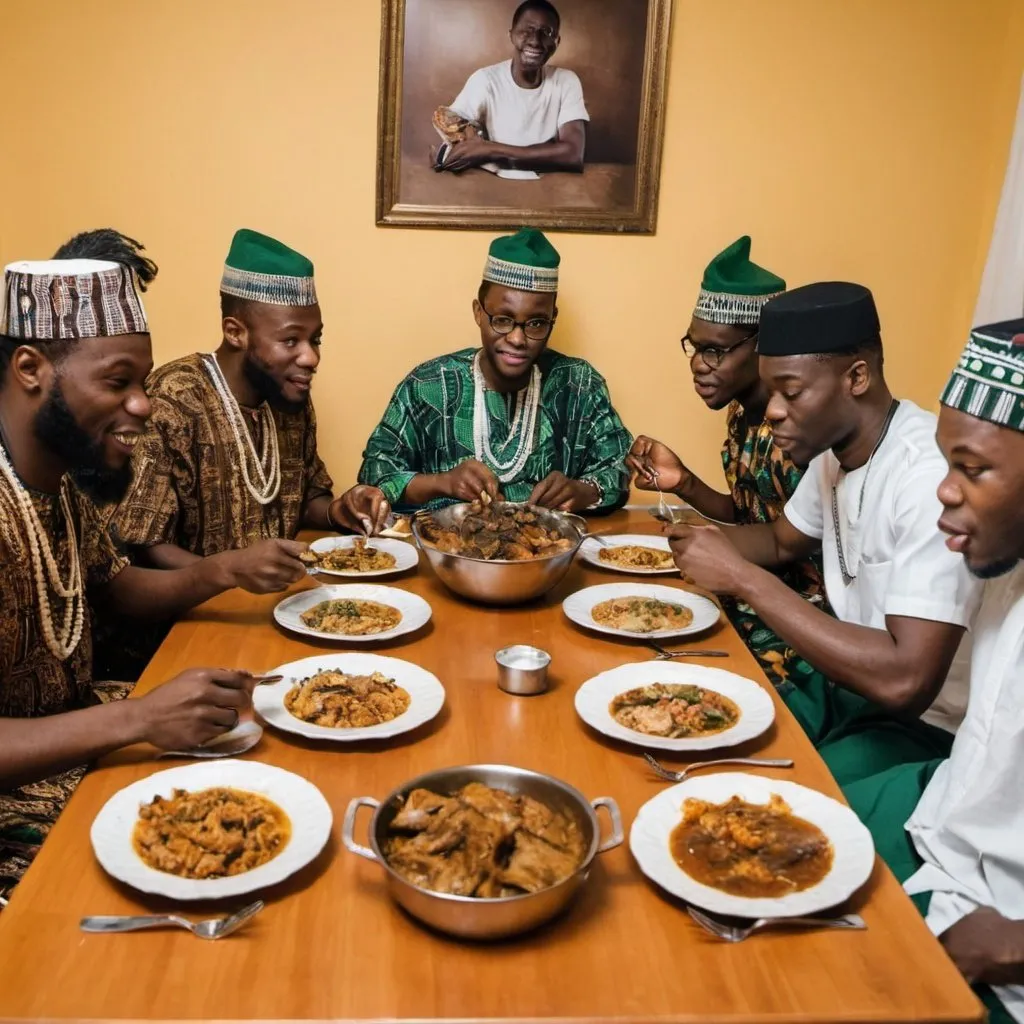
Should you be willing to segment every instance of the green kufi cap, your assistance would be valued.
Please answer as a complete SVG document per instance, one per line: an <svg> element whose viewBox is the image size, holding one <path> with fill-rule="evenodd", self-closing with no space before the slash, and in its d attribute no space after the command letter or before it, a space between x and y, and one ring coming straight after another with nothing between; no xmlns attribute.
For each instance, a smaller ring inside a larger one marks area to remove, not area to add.
<svg viewBox="0 0 1024 1024"><path fill-rule="evenodd" d="M221 286L222 293L257 302L291 306L309 306L317 303L314 279L314 267L309 259L276 239L249 229L240 229L235 234L226 260Z"/></svg>
<svg viewBox="0 0 1024 1024"><path fill-rule="evenodd" d="M941 398L943 405L1004 427L1024 432L1024 319L1016 319L973 329L958 365L954 370Z"/></svg>
<svg viewBox="0 0 1024 1024"><path fill-rule="evenodd" d="M491 243L483 274L484 281L523 291L554 293L558 288L558 269L561 257L542 232L533 228L524 228L510 236L499 237Z"/></svg>
<svg viewBox="0 0 1024 1024"><path fill-rule="evenodd" d="M698 319L714 323L732 325L758 325L762 307L771 299L785 291L786 284L783 279L750 261L751 237L743 236L716 256L706 267L694 315Z"/></svg>

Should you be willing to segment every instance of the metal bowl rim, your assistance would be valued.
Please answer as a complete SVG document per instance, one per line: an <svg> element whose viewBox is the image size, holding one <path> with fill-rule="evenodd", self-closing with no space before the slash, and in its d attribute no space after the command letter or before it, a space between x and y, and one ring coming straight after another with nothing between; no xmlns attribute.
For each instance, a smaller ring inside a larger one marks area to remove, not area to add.
<svg viewBox="0 0 1024 1024"><path fill-rule="evenodd" d="M552 893L573 882L588 871L596 855L601 840L600 827L593 805L579 790L565 782L545 773L499 764L475 764L471 765L457 765L433 770L422 774L397 786L381 801L371 820L369 836L370 843L379 862L393 879L420 893L443 901L481 906L505 905L536 898L543 894ZM513 896L489 898L438 892L415 884L400 874L390 865L379 846L376 835L376 825L381 812L400 794L418 787L431 777L451 771L481 772L489 770L510 771L519 776L533 777L552 784L565 791L587 810L594 820L595 826L589 850L575 871L557 884L533 893L524 893Z"/></svg>
<svg viewBox="0 0 1024 1024"><path fill-rule="evenodd" d="M419 523L415 515L411 520L413 534L419 548L430 556L430 552L434 552L440 557L449 557L495 566L534 564L548 561L567 556L573 557L588 535L572 522L567 523L577 535L576 543L569 549L529 559L508 560L479 558L455 552L443 552L433 546L429 546L419 534ZM522 502L506 502L505 504L515 505L549 514L560 514L552 510ZM471 503L464 502L453 505L445 506L445 510L465 507Z"/></svg>

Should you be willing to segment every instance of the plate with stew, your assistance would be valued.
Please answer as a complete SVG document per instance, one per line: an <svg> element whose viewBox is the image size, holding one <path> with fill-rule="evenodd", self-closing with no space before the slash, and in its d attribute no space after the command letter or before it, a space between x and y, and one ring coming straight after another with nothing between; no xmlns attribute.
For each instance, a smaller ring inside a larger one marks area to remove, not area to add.
<svg viewBox="0 0 1024 1024"><path fill-rule="evenodd" d="M582 684L575 696L576 711L587 724L611 738L646 748L677 751L710 749L743 743L764 733L774 721L775 705L763 687L751 680L721 669L659 661L623 665L601 673Z"/></svg>
<svg viewBox="0 0 1024 1024"><path fill-rule="evenodd" d="M630 832L630 847L643 873L670 894L713 913L748 918L777 918L815 914L843 903L867 881L873 869L875 852L871 835L850 808L819 792L791 782L744 773L725 773L695 777L661 792L641 807Z"/></svg>
<svg viewBox="0 0 1024 1024"><path fill-rule="evenodd" d="M660 639L699 633L715 625L720 617L720 608L709 598L679 587L639 583L605 584L587 587L569 595L563 602L564 614L577 625L603 633L628 639Z"/></svg>

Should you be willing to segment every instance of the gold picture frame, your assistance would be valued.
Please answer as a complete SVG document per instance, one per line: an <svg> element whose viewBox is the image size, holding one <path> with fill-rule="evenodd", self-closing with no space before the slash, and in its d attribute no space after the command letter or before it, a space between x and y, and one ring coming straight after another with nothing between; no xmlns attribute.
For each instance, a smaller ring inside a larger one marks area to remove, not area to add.
<svg viewBox="0 0 1024 1024"><path fill-rule="evenodd" d="M444 93L428 99L429 90L421 84L445 74L451 80L457 60L439 58L440 69L431 69L417 51L407 51L410 12L419 18L416 38L424 39L460 11L493 23L498 13L516 9L514 0L382 0L376 199L376 222L379 226L469 229L516 229L523 226L584 232L654 233L656 229L663 137L672 0L586 0L586 14L575 17L576 39L584 38L588 28L603 18L602 55L625 33L607 30L617 17L636 36L633 61L643 45L643 68L637 83L620 74L603 88L616 102L631 88L639 98L639 109L619 118L614 126L620 134L618 162L589 162L593 124L587 126L587 158L581 173L556 172L542 175L540 181L501 181L487 170L473 169L458 175L434 170L422 141L424 130L433 131L424 103L434 108L445 105ZM635 162L623 159L632 140L631 121L636 116ZM555 0L557 7L578 11L583 0ZM413 54L417 78L407 80L407 58ZM495 33L489 33L485 44L492 53L498 44ZM458 73L464 76L473 70L472 54ZM591 66L590 82L599 75ZM425 44L424 53L437 52ZM582 43L573 51L579 58Z"/></svg>

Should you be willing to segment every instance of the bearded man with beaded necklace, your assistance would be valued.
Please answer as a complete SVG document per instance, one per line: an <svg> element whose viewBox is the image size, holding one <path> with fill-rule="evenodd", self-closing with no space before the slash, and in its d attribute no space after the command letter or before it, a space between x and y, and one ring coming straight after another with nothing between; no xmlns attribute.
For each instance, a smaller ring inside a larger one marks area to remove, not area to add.
<svg viewBox="0 0 1024 1024"><path fill-rule="evenodd" d="M201 563L177 571L159 572L131 567L114 546L93 503L118 498L130 477L129 457L151 409L143 385L152 365L150 336L135 278L129 267L113 262L76 260L13 263L5 272L0 324L0 566L0 780L0 906L14 887L91 761L122 746L145 741L164 749L192 748L233 727L250 703L251 680L245 673L203 669L186 672L138 700L120 701L127 687L92 682L90 602L105 603L121 616L162 618L178 614L238 583L221 563Z"/></svg>
<svg viewBox="0 0 1024 1024"><path fill-rule="evenodd" d="M367 444L358 481L379 487L394 506L415 507L473 500L484 494L569 511L611 511L624 505L629 491L624 461L632 440L612 405L605 380L588 362L552 351L546 347L556 321L559 254L540 231L527 228L491 244L473 314L481 336L481 348L461 350L417 366L399 385Z"/></svg>

